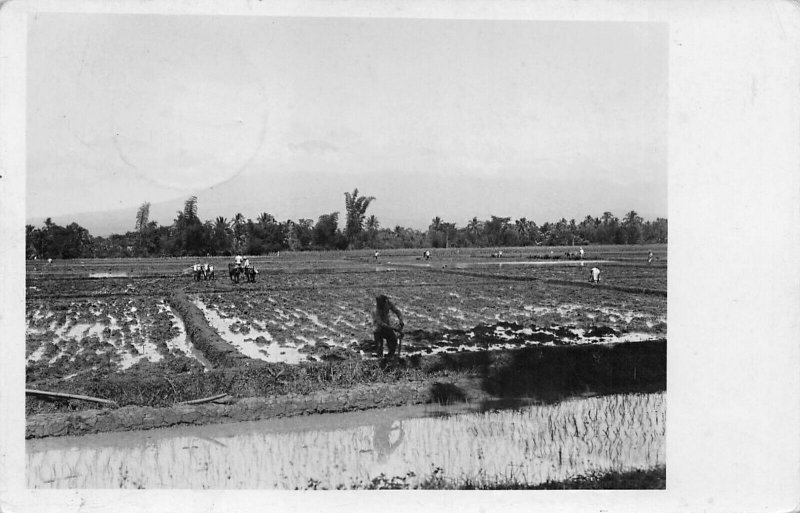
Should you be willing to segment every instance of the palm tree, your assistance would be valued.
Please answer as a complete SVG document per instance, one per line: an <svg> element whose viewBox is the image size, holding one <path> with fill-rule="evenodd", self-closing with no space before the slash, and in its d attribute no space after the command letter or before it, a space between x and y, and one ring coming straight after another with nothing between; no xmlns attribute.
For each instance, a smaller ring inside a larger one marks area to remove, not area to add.
<svg viewBox="0 0 800 513"><path fill-rule="evenodd" d="M608 225L616 222L617 218L611 212L607 211L603 213L602 218L602 223L604 226L608 226Z"/></svg>
<svg viewBox="0 0 800 513"><path fill-rule="evenodd" d="M231 224L232 224L234 239L234 251L238 253L241 249L242 246L246 246L246 239L244 231L245 223L245 219L242 213L236 213Z"/></svg>
<svg viewBox="0 0 800 513"><path fill-rule="evenodd" d="M266 213L261 213L257 218L257 223L263 227L265 227L275 222L275 218L270 214Z"/></svg>
<svg viewBox="0 0 800 513"><path fill-rule="evenodd" d="M478 236L482 228L482 223L476 218L478 217L474 217L467 223L467 229L470 234L474 236Z"/></svg>
<svg viewBox="0 0 800 513"><path fill-rule="evenodd" d="M529 234L529 225L527 219L524 217L515 221L515 226L517 234L520 240L523 244L527 241Z"/></svg>
<svg viewBox="0 0 800 513"><path fill-rule="evenodd" d="M370 215L366 220L366 229L371 232L373 232L377 231L380 227L380 223L375 215Z"/></svg>
<svg viewBox="0 0 800 513"><path fill-rule="evenodd" d="M365 215L367 209L375 197L358 196L358 189L356 188L353 193L345 192L346 202L345 201L346 213L346 224L345 233L349 241L353 242L354 238L363 230Z"/></svg>
<svg viewBox="0 0 800 513"><path fill-rule="evenodd" d="M215 230L220 231L227 231L229 228L229 224L227 220L222 216L218 216L215 221L214 228Z"/></svg>

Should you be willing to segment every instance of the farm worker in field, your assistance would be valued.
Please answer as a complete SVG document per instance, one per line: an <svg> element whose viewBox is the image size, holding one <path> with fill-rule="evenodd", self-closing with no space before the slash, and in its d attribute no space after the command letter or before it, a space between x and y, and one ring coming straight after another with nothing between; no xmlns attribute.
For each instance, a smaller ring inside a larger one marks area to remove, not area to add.
<svg viewBox="0 0 800 513"><path fill-rule="evenodd" d="M52 258L48 258L48 264L52 264Z"/></svg>
<svg viewBox="0 0 800 513"><path fill-rule="evenodd" d="M648 264L651 264L653 259L653 254L651 250L648 254Z"/></svg>
<svg viewBox="0 0 800 513"><path fill-rule="evenodd" d="M595 284L599 283L600 279L600 271L597 267L593 267L590 272L590 281L594 284Z"/></svg>
<svg viewBox="0 0 800 513"><path fill-rule="evenodd" d="M380 255L379 251L375 251L374 256L375 260L377 260L378 259Z"/></svg>
<svg viewBox="0 0 800 513"><path fill-rule="evenodd" d="M244 261L244 268L250 268L251 265L249 261L249 258L245 258Z"/></svg>
<svg viewBox="0 0 800 513"><path fill-rule="evenodd" d="M580 247L579 250L580 259L583 260L584 256L584 251L582 247Z"/></svg>
<svg viewBox="0 0 800 513"><path fill-rule="evenodd" d="M242 265L243 261L243 257L240 255L236 255L234 259L234 263L238 266L240 267Z"/></svg>
<svg viewBox="0 0 800 513"><path fill-rule="evenodd" d="M502 258L503 253L501 249L499 252L498 250L498 258Z"/></svg>
<svg viewBox="0 0 800 513"><path fill-rule="evenodd" d="M424 256L426 260L429 260L431 255L429 250L427 250L424 252Z"/></svg>
<svg viewBox="0 0 800 513"><path fill-rule="evenodd" d="M372 313L373 321L373 330L374 340L378 349L377 351L378 357L383 357L383 344L385 339L388 349L388 358L394 355L397 344L397 337L395 332L400 333L402 331L404 324L401 312L385 295L381 294L376 297L376 306ZM389 313L393 311L399 322L398 327L394 327L390 322Z"/></svg>

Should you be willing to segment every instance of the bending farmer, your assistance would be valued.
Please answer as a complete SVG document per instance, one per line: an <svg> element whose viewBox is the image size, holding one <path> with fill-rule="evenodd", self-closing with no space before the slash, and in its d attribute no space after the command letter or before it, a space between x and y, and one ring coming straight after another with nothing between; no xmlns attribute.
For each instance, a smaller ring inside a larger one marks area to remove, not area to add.
<svg viewBox="0 0 800 513"><path fill-rule="evenodd" d="M397 337L395 332L401 333L404 325L401 312L385 295L381 294L376 297L376 306L372 313L373 317L374 332L374 340L377 346L377 357L383 357L383 345L384 339L387 343L388 349L388 357L393 357L397 346ZM398 327L391 326L389 315L390 311L395 314L399 322Z"/></svg>

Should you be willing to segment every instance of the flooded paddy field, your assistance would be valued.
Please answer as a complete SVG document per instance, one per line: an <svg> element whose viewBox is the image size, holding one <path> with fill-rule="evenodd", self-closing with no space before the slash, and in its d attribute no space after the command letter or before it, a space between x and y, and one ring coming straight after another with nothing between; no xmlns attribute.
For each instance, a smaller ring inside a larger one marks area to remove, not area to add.
<svg viewBox="0 0 800 513"><path fill-rule="evenodd" d="M342 277L334 274L305 279L275 275L265 279L264 287L252 287L234 294L218 291L190 294L209 322L223 338L257 358L267 361L297 361L298 351L311 359L321 349L338 348L364 356L371 355L370 334L372 323L369 313L374 295L383 290L402 309L406 325L403 349L406 355L468 350L505 349L535 344L609 343L662 338L666 336L666 303L664 299L644 295L624 297L606 290L582 289L578 292L541 283L508 282L464 276L401 269L360 276L347 287L340 287Z"/></svg>
<svg viewBox="0 0 800 513"><path fill-rule="evenodd" d="M564 280L580 282L588 282L591 268L597 266L601 271L601 284L625 287L639 287L649 289L667 291L667 269L665 265L627 264L622 262L606 261L594 261L588 260L582 263L573 261L556 263L552 262L548 265L541 265L537 262L509 262L485 264L478 267L469 267L461 266L457 268L479 269L480 271L498 275L527 278L538 280Z"/></svg>
<svg viewBox="0 0 800 513"><path fill-rule="evenodd" d="M473 411L465 405L450 407L431 405L210 426L31 440L27 442L27 481L30 488L176 488L291 489L414 488L430 486L432 480L451 487L488 488L505 485L526 487L604 473L654 469L665 466L665 395L657 393L616 395L566 400L556 404L520 406L512 409Z"/></svg>
<svg viewBox="0 0 800 513"><path fill-rule="evenodd" d="M140 362L156 362L178 358L188 358L196 360L202 365L205 360L188 339L183 322L163 299L134 297L111 297L96 299L87 298L72 300L29 300L26 315L26 358L28 378L55 377L70 379L79 374L102 368L123 371Z"/></svg>
<svg viewBox="0 0 800 513"><path fill-rule="evenodd" d="M47 278L31 277L28 281L26 354L30 369L64 377L104 364L123 370L140 361L157 362L172 356L187 357L205 365L202 355L194 348L182 320L169 305L170 292L181 289L202 312L208 325L249 358L270 362L316 361L330 352L369 357L372 353L370 310L376 294L385 293L403 310L406 325L403 347L406 355L513 348L534 344L614 343L666 337L666 299L592 288L571 289L536 280L519 282L494 279L491 273L542 275L546 277L582 278L581 267L548 266L532 270L527 266L482 267L486 276L465 276L392 264L390 258L376 262L365 256L343 259L288 259L282 262L271 256L253 260L262 268L256 283L233 283L223 275L215 280L196 282L180 273L189 260L170 259L125 263L132 271L147 266L178 274L169 277ZM634 283L642 272L667 274L665 269L618 267L607 280L616 280L617 273L625 283ZM113 268L118 262L96 263L95 269ZM445 255L453 268L471 263L452 263L458 255ZM81 263L81 271L92 271L88 263ZM412 259L410 255L397 255L395 260Z"/></svg>
<svg viewBox="0 0 800 513"><path fill-rule="evenodd" d="M663 468L663 428L667 325L665 248L656 251L659 265L641 264L643 248L587 248L587 255L619 262L603 264L603 280L645 289L664 287L664 295L587 286L580 262L558 261L542 248L508 248L500 262L487 250L436 250L428 262L410 249L384 253L376 260L370 252L270 255L251 259L259 271L255 283L233 283L227 276L227 258L213 257L217 279L194 281L188 270L197 259L127 259L29 264L26 301L26 388L100 398L131 408L172 408L184 402L222 395L232 406L249 399L279 398L299 411L346 411L443 399L464 401L467 396L453 383L472 380L479 384L481 396L514 400L520 397L549 397L548 402L581 392L609 394L624 402L647 396L645 410L658 412L654 442L645 459L620 464L611 445L615 439L606 428L586 431L595 413L579 413L571 435L559 434L560 462L553 468L554 450L529 445L544 434L524 431L528 446L516 445L516 429L557 429L558 403L492 413L514 420L478 417L489 412L461 412L439 420L424 410L402 421L404 442L384 461L366 445L372 431L361 420L342 431L295 426L281 434L268 428L221 444L188 442L181 426L155 445L138 445L134 453L113 453L114 444L126 447L122 436L103 449L40 450L48 440L68 440L59 429L30 447L32 486L267 487L279 488L427 486L425 482L489 484L518 479L520 487L597 472ZM402 313L405 323L399 361L377 359L370 314L377 294L386 294ZM90 401L27 396L26 415L46 415L36 421L61 425L71 413L109 410ZM349 471L334 466L320 474L285 469L283 462L343 457ZM379 397L354 407L349 392L379 386L382 395L395 386L414 390L413 399ZM308 453L319 438L342 436L353 452L331 456ZM469 464L421 447L448 447L447 435L469 448ZM492 449L482 430L509 438L510 447ZM247 471L234 468L240 450L259 458ZM322 394L334 398L329 408L316 409L308 402ZM127 465L140 456L154 466L145 471ZM174 470L162 466L166 454L177 455ZM202 464L222 475L194 475ZM620 447L638 447L632 430ZM290 459L274 451L276 446L293 447ZM105 430L138 430L143 426L125 424ZM59 471L56 460L66 461L75 472ZM488 453L501 455L495 464L486 459ZM212 407L202 421L214 422ZM204 459L179 459L205 452ZM545 370L542 361L557 364ZM501 474L499 459L507 460Z"/></svg>

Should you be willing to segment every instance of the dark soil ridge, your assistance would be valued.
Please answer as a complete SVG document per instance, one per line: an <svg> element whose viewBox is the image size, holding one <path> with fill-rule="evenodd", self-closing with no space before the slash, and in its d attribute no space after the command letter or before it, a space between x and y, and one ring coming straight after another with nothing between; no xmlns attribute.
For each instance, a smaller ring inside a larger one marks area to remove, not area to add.
<svg viewBox="0 0 800 513"><path fill-rule="evenodd" d="M235 284L228 286L209 288L197 288L189 289L194 283L193 281L177 282L182 286L187 287L188 292L216 293L221 294L238 293L243 289L239 287L244 287L251 293L255 295L266 295L281 291L327 290L352 289L352 285L310 285L274 286L254 288L245 283ZM150 290L130 291L121 290L114 292L106 292L88 293L84 292L76 293L36 293L26 292L26 299L72 299L114 297L124 296L129 297L151 297L156 293ZM391 285L392 288L417 288L421 287L432 288L452 288L452 284L442 283L407 284L400 283ZM469 282L469 286L491 284L493 280ZM224 280L228 281L227 275ZM489 274L483 277L490 277Z"/></svg>
<svg viewBox="0 0 800 513"><path fill-rule="evenodd" d="M168 304L177 312L184 322L187 336L196 349L202 352L204 356L213 366L232 367L242 365L253 360L240 352L232 345L226 341L208 324L202 311L192 303L182 290L170 295L167 299Z"/></svg>

